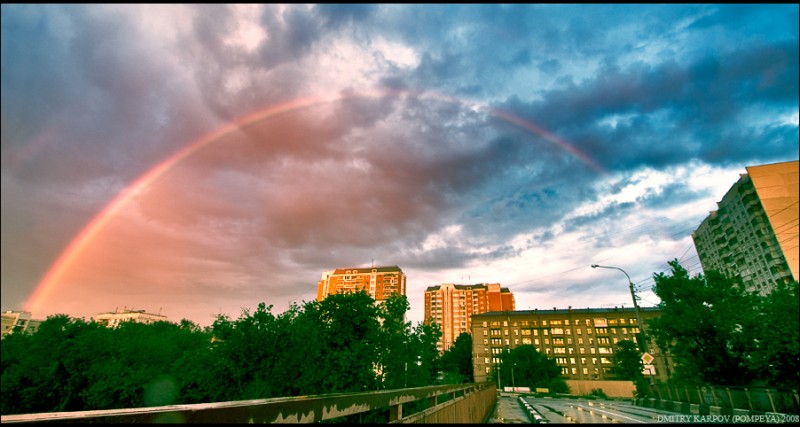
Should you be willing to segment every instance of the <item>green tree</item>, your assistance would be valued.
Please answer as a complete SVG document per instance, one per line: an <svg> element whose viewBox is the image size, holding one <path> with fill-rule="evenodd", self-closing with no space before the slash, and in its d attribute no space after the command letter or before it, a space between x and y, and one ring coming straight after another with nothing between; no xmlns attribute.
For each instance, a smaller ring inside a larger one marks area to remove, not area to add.
<svg viewBox="0 0 800 427"><path fill-rule="evenodd" d="M453 378L457 383L468 382L473 382L474 374L473 370L472 349L472 336L468 333L464 332L457 337L453 345L441 355L441 367L446 376Z"/></svg>
<svg viewBox="0 0 800 427"><path fill-rule="evenodd" d="M759 321L757 313L759 302L756 296L747 292L738 280L733 280L713 271L691 277L676 259L668 263L672 269L671 274L658 273L654 275L655 283L654 291L661 300L662 316L650 321L649 328L661 348L671 350L676 367L674 379L687 383L697 383L721 385L746 385L754 379L755 373L749 361L756 344L754 340Z"/></svg>
<svg viewBox="0 0 800 427"><path fill-rule="evenodd" d="M760 299L756 332L752 339L755 343L756 349L753 353L751 363L759 378L772 386L795 389L800 385L800 352L798 348L800 340L800 300L798 294L798 281L787 283L778 283L768 295Z"/></svg>
<svg viewBox="0 0 800 427"><path fill-rule="evenodd" d="M643 373L644 364L641 358L642 354L639 350L637 344L630 340L622 340L617 343L614 359L613 373L619 377L619 379L633 381L636 387L636 397L646 397L650 395L650 390L648 382Z"/></svg>
<svg viewBox="0 0 800 427"><path fill-rule="evenodd" d="M504 351L500 356L499 373L502 386L526 386L532 388L548 388L551 392L560 393L569 392L569 388L561 374L561 369L554 360L542 354L532 345L523 345Z"/></svg>

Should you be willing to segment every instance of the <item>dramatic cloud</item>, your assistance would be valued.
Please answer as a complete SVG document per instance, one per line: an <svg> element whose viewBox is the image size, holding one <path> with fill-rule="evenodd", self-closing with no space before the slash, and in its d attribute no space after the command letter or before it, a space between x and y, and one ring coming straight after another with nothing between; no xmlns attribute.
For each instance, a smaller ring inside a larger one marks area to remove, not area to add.
<svg viewBox="0 0 800 427"><path fill-rule="evenodd" d="M281 311L291 304L314 299L320 272L341 266L398 265L407 273L412 322L421 322L424 288L441 283L499 282L515 292L518 309L629 305L631 297L621 274L590 269L592 263L620 266L632 276L647 306L658 302L650 291L653 273L667 270L666 262L677 257L693 272L701 272L690 235L747 166L798 159L798 5L40 5L2 4L1 136L2 142L2 308L31 310L39 317L60 313L89 317L115 308L134 307L208 325L220 311L233 317L264 300Z"/></svg>

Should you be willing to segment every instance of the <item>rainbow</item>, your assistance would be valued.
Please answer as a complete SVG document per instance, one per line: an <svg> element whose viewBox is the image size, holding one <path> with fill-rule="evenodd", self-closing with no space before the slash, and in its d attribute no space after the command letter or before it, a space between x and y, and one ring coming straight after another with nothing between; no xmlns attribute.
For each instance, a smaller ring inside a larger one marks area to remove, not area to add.
<svg viewBox="0 0 800 427"><path fill-rule="evenodd" d="M61 253L31 294L25 304L25 311L38 312L44 302L56 287L66 272L83 251L124 206L134 197L184 160L211 144L251 124L286 113L310 107L352 98L385 97L397 97L406 96L421 99L430 99L482 109L493 115L538 135L581 160L585 164L599 173L605 173L604 169L591 158L567 142L533 123L507 111L440 94L389 89L375 89L366 91L351 91L329 95L304 97L273 105L249 114L225 124L185 146L150 169L126 187L98 213L87 224Z"/></svg>

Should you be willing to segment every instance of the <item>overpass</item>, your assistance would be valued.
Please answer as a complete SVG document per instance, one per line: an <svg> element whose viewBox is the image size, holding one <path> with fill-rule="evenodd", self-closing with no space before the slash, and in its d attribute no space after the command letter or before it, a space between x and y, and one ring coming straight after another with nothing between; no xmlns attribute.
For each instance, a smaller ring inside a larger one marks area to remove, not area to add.
<svg viewBox="0 0 800 427"><path fill-rule="evenodd" d="M190 423L310 423L370 412L375 410L388 409L388 423L457 423L472 424L486 422L497 400L495 383L488 382L453 385L446 385L357 393L347 393L223 402L105 410L9 415L0 417L0 423ZM411 402L422 402L417 405L427 408L415 413L404 415L403 405L411 406Z"/></svg>

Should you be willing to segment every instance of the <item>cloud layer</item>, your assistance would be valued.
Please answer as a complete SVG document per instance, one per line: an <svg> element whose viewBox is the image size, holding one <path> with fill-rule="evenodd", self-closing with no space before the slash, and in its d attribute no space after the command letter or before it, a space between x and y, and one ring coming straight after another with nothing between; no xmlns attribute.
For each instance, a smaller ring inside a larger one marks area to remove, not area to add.
<svg viewBox="0 0 800 427"><path fill-rule="evenodd" d="M87 317L119 307L135 307L207 324L218 311L233 316L263 300L281 310L290 303L313 299L321 271L346 266L398 265L409 275L410 320L421 321L424 288L445 282L500 282L516 293L518 308L621 305L631 299L622 277L589 268L592 263L622 266L640 287L645 304L658 302L648 292L652 273L665 270L669 259L680 258L697 273L701 271L689 236L747 166L798 159L798 6L786 5L3 5L2 10L2 297L4 309L21 309L70 242L111 202L153 168L165 166L165 172L131 198L76 257L49 292L28 308L41 316L62 312ZM187 147L200 147L177 162L164 162Z"/></svg>

